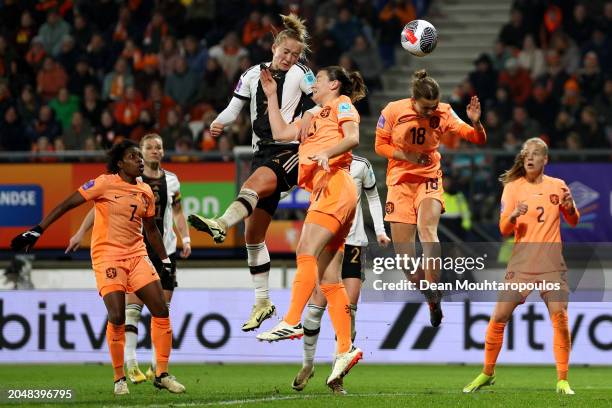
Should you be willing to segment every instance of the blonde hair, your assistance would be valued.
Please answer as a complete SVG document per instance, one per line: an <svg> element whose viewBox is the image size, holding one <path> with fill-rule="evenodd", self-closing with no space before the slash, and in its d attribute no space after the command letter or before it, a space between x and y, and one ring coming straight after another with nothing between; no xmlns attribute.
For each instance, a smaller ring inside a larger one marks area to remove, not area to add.
<svg viewBox="0 0 612 408"><path fill-rule="evenodd" d="M284 28L284 29L275 36L273 45L277 46L287 39L292 39L297 41L302 44L303 47L302 54L311 50L308 44L309 35L305 24L305 20L300 19L297 15L293 14L285 15L280 14Z"/></svg>
<svg viewBox="0 0 612 408"><path fill-rule="evenodd" d="M508 170L503 173L498 179L505 185L526 175L524 167L524 160L527 150L528 145L532 144L536 144L542 151L547 157L548 153L548 146L542 139L538 137L534 137L527 140L523 143L521 150L516 156L513 166Z"/></svg>
<svg viewBox="0 0 612 408"><path fill-rule="evenodd" d="M139 144L141 148L143 147L145 142L152 139L159 139L162 145L162 149L163 147L163 140L161 136L159 134L155 133L150 133L143 136Z"/></svg>
<svg viewBox="0 0 612 408"><path fill-rule="evenodd" d="M424 69L422 69L414 72L412 82L411 84L412 88L412 96L414 99L418 99L435 100L439 99L440 95L439 85L435 79L428 75L427 71Z"/></svg>

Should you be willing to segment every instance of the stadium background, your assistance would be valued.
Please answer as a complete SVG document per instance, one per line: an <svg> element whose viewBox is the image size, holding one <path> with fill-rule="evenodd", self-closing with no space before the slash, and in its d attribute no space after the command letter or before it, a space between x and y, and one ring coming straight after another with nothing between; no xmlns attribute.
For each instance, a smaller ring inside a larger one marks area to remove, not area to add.
<svg viewBox="0 0 612 408"><path fill-rule="evenodd" d="M278 1L274 0L228 1L3 0L0 4L0 255L0 362L107 362L106 344L100 341L105 315L95 292L86 246L71 257L62 252L88 208L75 210L44 234L33 256L16 258L7 250L11 236L34 224L73 189L102 171L105 149L123 138L138 140L150 130L161 133L166 147L166 167L180 176L185 211L215 216L231 201L248 170L250 131L247 109L219 140L209 136L210 123L227 102L242 70L270 58L270 30L280 25L278 14L292 11L307 19L313 46L307 62L313 68L334 64L362 71L371 93L358 107L362 115L361 144L356 153L369 158L375 169L382 200L386 195L384 180L386 162L373 153L375 123L386 102L408 96L411 73L425 67L440 83L443 96L463 118L467 102L474 93L481 99L488 140L486 148L462 145L443 148L445 176L451 181L447 194L466 197L468 210L448 213L440 228L441 239L452 242L501 242L497 227L501 186L495 179L510 165L523 140L537 135L545 139L552 150L550 172L567 180L583 216L579 230L562 230L566 241L608 243L612 240L612 120L611 1L529 0ZM179 261L179 288L171 306L176 335L174 362L285 362L300 363L301 346L292 342L276 346L261 344L238 329L253 300L241 232L238 228L221 247L192 230L194 253L188 261ZM479 363L482 358L482 340L490 304L449 303L441 330L429 329L425 307L400 303L363 303L358 312L358 342L366 351L366 363ZM308 197L298 190L285 200L266 239L274 257L271 284L279 311L285 310L294 266L294 254ZM570 326L575 328L572 361L582 364L610 364L612 317L608 303L582 303L571 306ZM515 318L514 345L500 355L500 363L552 363L550 327L542 303L523 308ZM431 21L439 31L437 51L423 59L415 58L398 48L402 25L418 17ZM326 318L317 358L329 362L333 348L332 331ZM144 334L138 356L147 362L150 342ZM373 233L366 208L367 233Z"/></svg>

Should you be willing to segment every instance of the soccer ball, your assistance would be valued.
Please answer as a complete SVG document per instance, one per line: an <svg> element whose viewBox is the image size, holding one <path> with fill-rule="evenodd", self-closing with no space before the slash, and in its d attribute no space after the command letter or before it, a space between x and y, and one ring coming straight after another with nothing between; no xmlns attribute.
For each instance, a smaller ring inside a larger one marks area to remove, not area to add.
<svg viewBox="0 0 612 408"><path fill-rule="evenodd" d="M434 26L426 20L414 20L405 25L401 33L401 43L402 47L413 55L421 57L433 52L437 44L437 32Z"/></svg>

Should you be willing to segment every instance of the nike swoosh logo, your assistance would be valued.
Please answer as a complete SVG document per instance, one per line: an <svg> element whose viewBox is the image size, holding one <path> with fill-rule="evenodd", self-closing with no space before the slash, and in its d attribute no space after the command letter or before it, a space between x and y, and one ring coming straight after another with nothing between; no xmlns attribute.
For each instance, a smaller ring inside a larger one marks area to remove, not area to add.
<svg viewBox="0 0 612 408"><path fill-rule="evenodd" d="M118 199L123 197L125 196L119 196L115 195L115 197L114 195L115 199Z"/></svg>

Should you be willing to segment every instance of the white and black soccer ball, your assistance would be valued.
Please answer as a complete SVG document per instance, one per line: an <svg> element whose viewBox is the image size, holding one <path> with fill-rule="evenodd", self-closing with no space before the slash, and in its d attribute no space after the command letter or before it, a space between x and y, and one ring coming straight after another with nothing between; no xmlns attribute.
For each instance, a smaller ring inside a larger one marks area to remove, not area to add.
<svg viewBox="0 0 612 408"><path fill-rule="evenodd" d="M402 47L413 55L421 57L430 54L436 47L438 38L436 29L432 24L425 20L414 20L405 25L401 33L401 43Z"/></svg>

